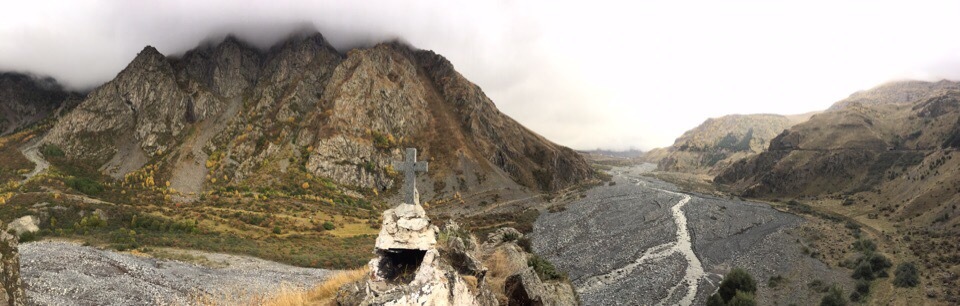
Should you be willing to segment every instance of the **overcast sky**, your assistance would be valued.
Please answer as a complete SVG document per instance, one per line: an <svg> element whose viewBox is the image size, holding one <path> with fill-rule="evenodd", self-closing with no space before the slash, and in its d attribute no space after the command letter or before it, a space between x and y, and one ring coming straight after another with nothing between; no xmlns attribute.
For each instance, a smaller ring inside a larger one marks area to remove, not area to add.
<svg viewBox="0 0 960 306"><path fill-rule="evenodd" d="M606 148L650 148L670 145L681 133L708 118L734 113L799 113L822 109L854 92L894 79L960 79L960 1L618 1L343 1L3 1L0 13L0 70L26 71L55 77L68 86L79 88L99 85L113 77L148 43L168 55L183 53L204 40L221 38L231 32L260 46L268 46L296 28L313 25L338 48L343 49L398 37L422 49L431 49L447 57L464 76L481 86L503 112L553 141L579 149Z"/></svg>

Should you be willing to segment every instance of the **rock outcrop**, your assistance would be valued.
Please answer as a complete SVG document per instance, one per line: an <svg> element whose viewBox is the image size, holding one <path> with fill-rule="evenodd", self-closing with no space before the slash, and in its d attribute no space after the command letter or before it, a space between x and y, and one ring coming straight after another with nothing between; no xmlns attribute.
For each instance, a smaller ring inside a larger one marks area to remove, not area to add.
<svg viewBox="0 0 960 306"><path fill-rule="evenodd" d="M18 248L18 238L6 231L0 231L0 305L6 305L17 306L25 304L25 298L20 275L20 258ZM0 221L0 228L3 228L2 223Z"/></svg>

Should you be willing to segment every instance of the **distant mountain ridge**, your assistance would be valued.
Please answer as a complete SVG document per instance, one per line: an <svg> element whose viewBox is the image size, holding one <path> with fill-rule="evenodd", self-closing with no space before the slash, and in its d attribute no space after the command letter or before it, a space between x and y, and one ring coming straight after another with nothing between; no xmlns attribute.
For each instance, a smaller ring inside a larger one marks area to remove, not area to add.
<svg viewBox="0 0 960 306"><path fill-rule="evenodd" d="M771 139L794 124L805 120L813 114L807 114L788 117L783 115L767 114L753 114L749 115L729 115L717 118L711 118L695 128L686 132L676 140L674 144L663 151L651 152L651 158L656 157L659 170L664 171L700 173L713 173L735 161L763 151Z"/></svg>
<svg viewBox="0 0 960 306"><path fill-rule="evenodd" d="M871 89L857 92L844 99L833 104L828 110L839 110L854 105L864 105L868 106L872 105L891 104L908 104L925 97L936 94L940 92L954 90L960 90L960 82L945 80L934 82L908 80L906 81L895 81L882 84Z"/></svg>

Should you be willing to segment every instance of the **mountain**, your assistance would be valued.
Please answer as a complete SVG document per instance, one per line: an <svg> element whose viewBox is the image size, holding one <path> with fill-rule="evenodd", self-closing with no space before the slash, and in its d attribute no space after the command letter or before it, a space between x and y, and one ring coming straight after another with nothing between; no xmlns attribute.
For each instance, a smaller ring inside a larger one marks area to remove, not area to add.
<svg viewBox="0 0 960 306"><path fill-rule="evenodd" d="M955 82L947 80L942 80L938 82L930 82L906 80L908 81L897 81L885 83L868 90L860 91L852 94L847 98L837 102L832 105L828 110L836 110L845 108L852 105L904 104L908 104L927 96L936 94L940 92L952 90L960 90L960 82Z"/></svg>
<svg viewBox="0 0 960 306"><path fill-rule="evenodd" d="M799 205L795 200L806 201L812 208L840 216L849 224L865 224L881 235L892 252L902 252L904 260L916 260L932 283L926 289L926 295L952 305L960 300L960 287L957 246L960 241L960 212L956 203L960 202L960 158L953 159L960 145L960 90L944 90L944 85L956 84L949 82L927 83L910 82L901 94L884 86L878 87L878 92L864 92L855 95L899 97L895 99L880 99L870 103L851 103L815 116L808 121L794 126L774 138L766 151L734 163L720 171L714 181L744 196L783 201ZM904 97L917 97L912 102L902 102Z"/></svg>
<svg viewBox="0 0 960 306"><path fill-rule="evenodd" d="M459 74L448 60L430 51L417 50L399 43L385 43L340 54L319 34L293 36L267 50L259 50L231 36L220 43L203 45L178 57L167 57L148 45L115 79L95 89L76 109L57 122L42 141L62 149L70 159L94 166L117 180L149 165L157 165L156 180L170 182L170 186L186 196L229 186L283 186L288 172L304 172L352 189L386 191L395 185L396 172L389 164L401 158L401 147L419 147L422 159L432 160L428 180L420 192L434 194L518 188L554 192L590 178L593 174L586 162L574 151L551 142L498 111L482 90Z"/></svg>
<svg viewBox="0 0 960 306"><path fill-rule="evenodd" d="M917 95L923 97L911 103L895 103L851 104L839 109L825 112L785 131L772 140L767 151L753 157L737 162L723 170L716 178L717 182L738 187L746 194L755 195L773 194L795 196L809 196L823 194L850 194L879 188L881 184L908 173L910 169L923 165L928 166L943 154L950 155L960 134L960 108L960 91L940 91L933 89L929 93ZM940 171L942 175L952 174L952 171Z"/></svg>
<svg viewBox="0 0 960 306"><path fill-rule="evenodd" d="M677 138L673 145L660 152L653 152L652 157L657 155L658 169L663 171L699 173L713 173L736 161L761 152L775 136L796 123L806 121L812 114L789 116L769 114L735 115L729 115L717 118L711 118L695 128L684 133L681 137Z"/></svg>
<svg viewBox="0 0 960 306"><path fill-rule="evenodd" d="M10 72L2 72L0 76L0 136L9 134L19 129L35 123L52 115L63 105L69 101L80 99L80 94L65 90L55 79L49 77L41 78L25 74Z"/></svg>

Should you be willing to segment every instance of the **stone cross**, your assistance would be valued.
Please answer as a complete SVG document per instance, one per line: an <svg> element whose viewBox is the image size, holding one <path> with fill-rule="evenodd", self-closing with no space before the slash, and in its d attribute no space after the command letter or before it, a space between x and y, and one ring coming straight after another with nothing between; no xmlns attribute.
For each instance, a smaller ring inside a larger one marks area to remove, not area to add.
<svg viewBox="0 0 960 306"><path fill-rule="evenodd" d="M428 163L424 161L417 162L417 148L406 148L405 153L405 161L395 164L398 170L404 172L404 185L403 189L404 195L404 201L403 203L415 205L419 205L419 194L416 188L416 172L428 172Z"/></svg>

